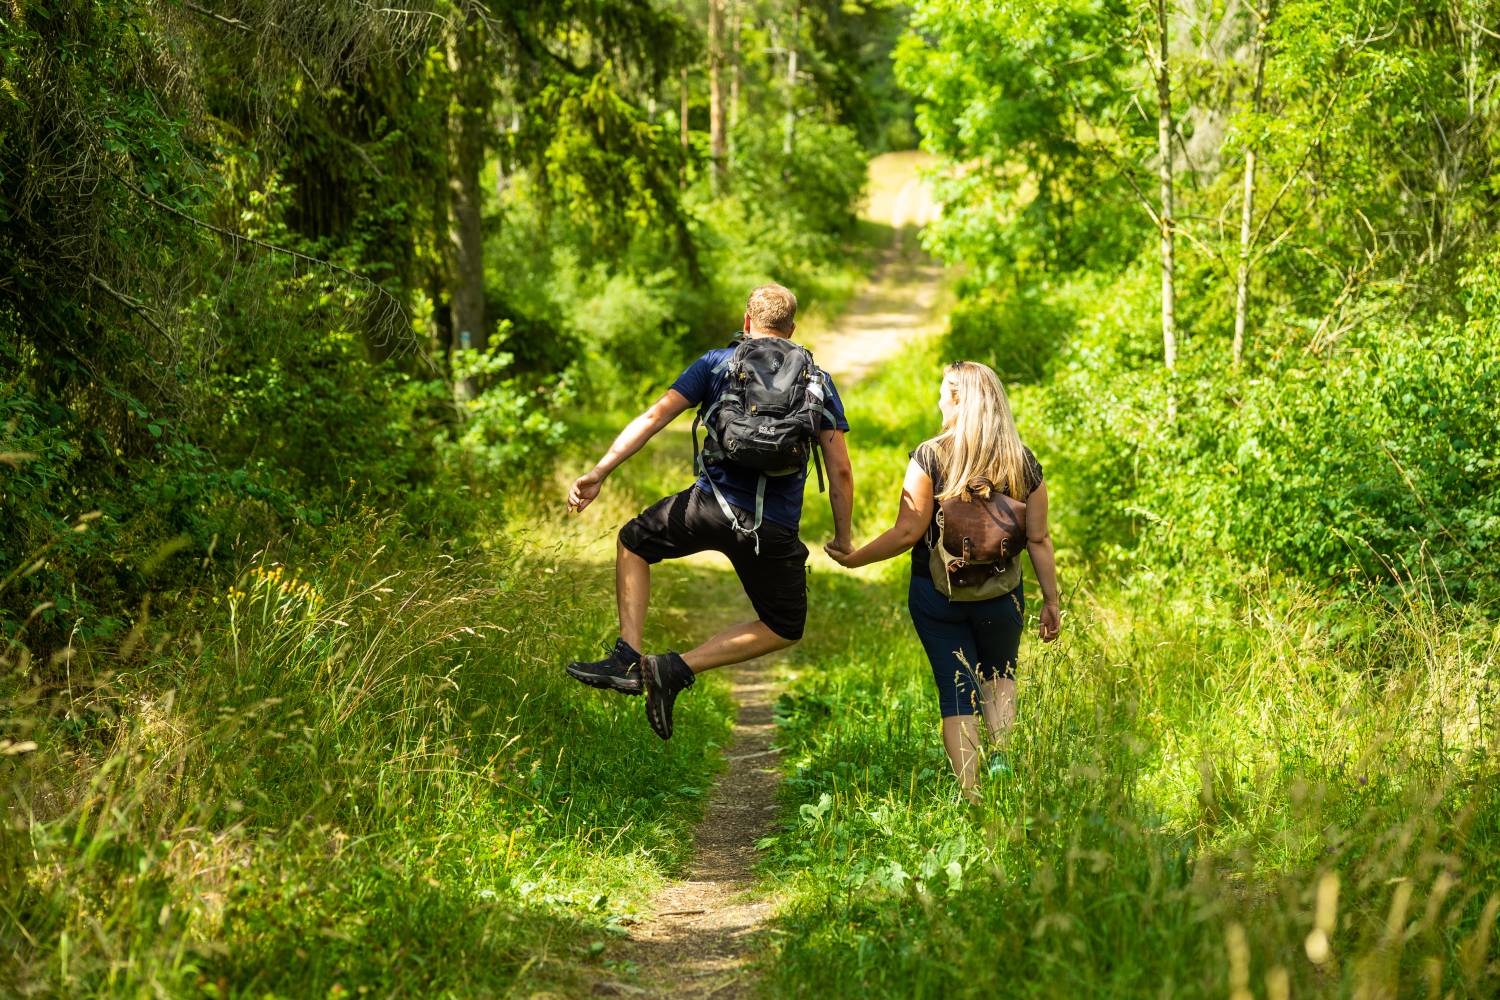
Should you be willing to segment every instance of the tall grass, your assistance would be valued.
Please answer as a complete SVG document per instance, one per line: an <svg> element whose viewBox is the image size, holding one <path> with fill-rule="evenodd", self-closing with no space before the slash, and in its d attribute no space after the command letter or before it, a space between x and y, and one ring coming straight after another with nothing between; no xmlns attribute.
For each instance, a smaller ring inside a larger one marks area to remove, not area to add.
<svg viewBox="0 0 1500 1000"><path fill-rule="evenodd" d="M825 574L814 597L830 620L859 624L814 634L795 654L795 676L781 706L787 761L788 829L768 842L767 873L788 892L776 945L765 966L773 995L1126 997L1493 996L1500 992L1495 923L1500 901L1500 773L1496 766L1500 634L1479 611L1438 607L1414 587L1407 601L1341 599L1259 573L1234 588L1159 577L1144 566L1124 579L1094 579L1063 537L1066 637L1051 648L1025 636L1019 673L1019 720L1008 755L1014 773L990 781L976 810L960 803L941 748L932 675L904 612L904 564L847 576ZM939 365L928 351L848 397L865 538L893 517L905 455L930 429ZM1023 393L1017 411L1030 440L1046 440ZM1066 483L1054 482L1054 503L1067 505Z"/></svg>
<svg viewBox="0 0 1500 1000"><path fill-rule="evenodd" d="M608 572L576 549L510 543L459 560L393 531L393 523L370 516L340 525L315 563L296 570L265 554L198 614L148 628L130 648L26 667L18 647L6 651L7 756L0 759L6 817L4 866L0 873L0 993L15 995L417 995L489 994L576 982L580 965L612 961L608 944L691 847L690 831L728 729L729 705L720 686L682 702L678 736L664 747L640 719L640 702L582 689L559 669L613 629Z"/></svg>

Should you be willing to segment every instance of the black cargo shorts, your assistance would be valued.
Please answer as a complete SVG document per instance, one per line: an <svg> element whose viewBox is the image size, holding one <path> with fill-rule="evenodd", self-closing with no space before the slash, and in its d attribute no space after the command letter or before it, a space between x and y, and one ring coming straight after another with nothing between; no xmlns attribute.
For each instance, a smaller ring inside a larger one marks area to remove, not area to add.
<svg viewBox="0 0 1500 1000"><path fill-rule="evenodd" d="M759 619L777 635L792 641L803 636L807 612L807 549L794 529L765 520L759 530L759 555L752 537L733 528L713 498L696 486L656 502L624 526L618 535L623 546L650 564L703 551L716 551L727 555ZM736 509L741 525L747 528L754 522L751 513Z"/></svg>

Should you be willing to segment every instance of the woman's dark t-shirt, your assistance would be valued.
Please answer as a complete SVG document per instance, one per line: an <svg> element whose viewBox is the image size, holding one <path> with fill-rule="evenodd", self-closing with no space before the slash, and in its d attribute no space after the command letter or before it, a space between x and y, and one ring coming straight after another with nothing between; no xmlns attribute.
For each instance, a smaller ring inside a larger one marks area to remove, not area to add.
<svg viewBox="0 0 1500 1000"><path fill-rule="evenodd" d="M924 536L911 549L911 571L913 576L931 580L930 559L930 540L935 539L937 506L934 502L933 518ZM928 441L920 445L910 456L925 471L933 483L934 498L945 488L936 449L932 442ZM1043 482L1043 469L1030 449L1023 446L1024 453L1026 486L1028 493L1035 491Z"/></svg>

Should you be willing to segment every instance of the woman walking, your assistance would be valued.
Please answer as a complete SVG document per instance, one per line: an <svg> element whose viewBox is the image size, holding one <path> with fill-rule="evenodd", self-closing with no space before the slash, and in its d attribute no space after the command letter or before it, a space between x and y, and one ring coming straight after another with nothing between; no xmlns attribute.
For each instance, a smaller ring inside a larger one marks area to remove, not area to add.
<svg viewBox="0 0 1500 1000"><path fill-rule="evenodd" d="M932 565L944 565L931 551L938 542L938 513L941 502L962 496L971 484L982 483L1024 505L1026 542L1043 596L1039 635L1045 643L1056 639L1060 628L1059 599L1052 542L1047 524L1047 496L1041 466L1020 440L1002 384L992 368L975 362L958 362L946 367L940 391L941 433L914 449L905 475L900 512L893 526L853 553L827 548L829 556L850 569L912 552L908 609L933 671L941 706L943 743L964 796L976 802L981 741L976 714L982 719L991 747L989 760L992 773L1007 767L1001 748L1016 716L1014 673L1024 619L1023 584L997 596L965 600L963 588L954 589L950 600L948 581L934 581Z"/></svg>

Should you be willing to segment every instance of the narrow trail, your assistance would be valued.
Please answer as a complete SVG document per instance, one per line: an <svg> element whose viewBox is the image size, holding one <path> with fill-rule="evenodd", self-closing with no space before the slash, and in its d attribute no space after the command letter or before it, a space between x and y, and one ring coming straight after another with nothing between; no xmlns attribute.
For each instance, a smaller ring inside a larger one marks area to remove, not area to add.
<svg viewBox="0 0 1500 1000"><path fill-rule="evenodd" d="M779 901L757 891L755 843L775 829L780 771L773 708L781 689L779 657L767 657L727 669L738 712L724 772L710 796L704 817L695 833L693 858L683 878L667 885L653 901L650 918L633 928L621 956L637 968L635 982L607 978L594 983L593 995L739 1000L756 995L751 959L759 949L759 937ZM942 286L942 269L922 253L914 237L918 228L936 216L934 204L917 171L926 161L921 154L905 153L882 156L871 163L869 206L865 217L890 228L891 235L866 285L832 327L799 335L847 395L851 386L889 360L911 340L934 330ZM733 608L741 598L703 592L704 607L718 605L717 595ZM707 630L713 624L699 617L700 628ZM730 576L724 586L738 587Z"/></svg>
<svg viewBox="0 0 1500 1000"><path fill-rule="evenodd" d="M882 155L871 162L868 203L865 218L891 230L890 238L879 254L869 280L830 329L814 331L803 340L813 352L819 365L830 372L841 387L848 387L888 362L913 340L933 331L942 319L934 316L943 290L943 268L922 251L916 234L938 216L938 208L919 173L930 161L924 154L908 152Z"/></svg>
<svg viewBox="0 0 1500 1000"><path fill-rule="evenodd" d="M595 995L633 994L677 998L741 998L755 995L748 962L756 947L756 936L775 909L776 899L755 893L756 841L771 832L776 816L779 754L772 746L775 728L773 706L779 691L776 661L764 659L730 668L733 697L739 707L732 742L726 754L727 767L716 786L695 836L692 862L685 877L666 886L653 901L654 917L633 929L627 954L639 970L641 986L608 981L595 987Z"/></svg>

